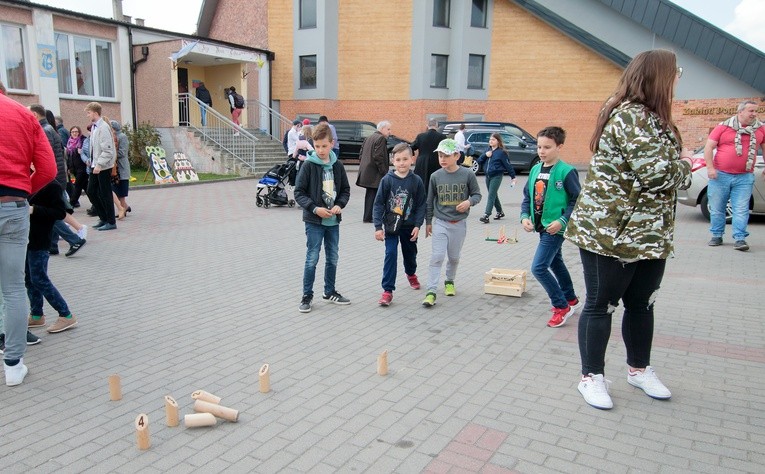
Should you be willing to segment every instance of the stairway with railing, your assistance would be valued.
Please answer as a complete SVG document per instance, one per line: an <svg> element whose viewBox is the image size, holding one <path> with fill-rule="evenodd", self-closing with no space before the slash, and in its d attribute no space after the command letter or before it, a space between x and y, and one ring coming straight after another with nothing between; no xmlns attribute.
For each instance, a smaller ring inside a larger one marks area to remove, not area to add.
<svg viewBox="0 0 765 474"><path fill-rule="evenodd" d="M247 119L248 127L240 127L219 112L203 103L190 93L178 94L180 115L178 124L192 130L196 136L234 161L232 168L245 175L261 175L274 165L284 161L285 156L280 137L276 138L282 129L286 131L291 123L272 109L256 101L248 101L246 109L248 113ZM273 127L260 127L259 124L269 124ZM267 130L276 130L276 136ZM258 111L253 113L248 110Z"/></svg>

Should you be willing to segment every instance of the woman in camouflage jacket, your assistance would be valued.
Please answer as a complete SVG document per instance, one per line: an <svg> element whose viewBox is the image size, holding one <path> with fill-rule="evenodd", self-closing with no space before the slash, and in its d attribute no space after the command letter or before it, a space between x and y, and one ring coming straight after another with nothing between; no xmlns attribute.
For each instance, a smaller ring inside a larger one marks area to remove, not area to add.
<svg viewBox="0 0 765 474"><path fill-rule="evenodd" d="M676 199L676 190L690 187L690 151L682 151L681 137L671 117L671 109L674 87L683 70L677 67L674 53L664 50L653 50L638 54L625 69L616 91L602 109L590 145L593 154L588 175L564 236L580 248L587 293L586 303L579 322L579 344L582 363L582 379L578 387L588 404L606 410L613 406L604 379L605 352L610 335L612 316L621 299L625 306L621 334L626 345L629 383L642 389L652 398L667 399L672 395L658 379L650 365L650 353L653 334L653 304L663 276L666 259L672 254Z"/></svg>

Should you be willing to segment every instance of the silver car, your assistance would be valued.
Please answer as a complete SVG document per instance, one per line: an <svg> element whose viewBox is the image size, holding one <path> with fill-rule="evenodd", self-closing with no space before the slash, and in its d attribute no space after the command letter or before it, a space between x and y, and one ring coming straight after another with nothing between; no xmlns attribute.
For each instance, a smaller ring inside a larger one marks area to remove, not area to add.
<svg viewBox="0 0 765 474"><path fill-rule="evenodd" d="M702 213L708 221L710 217L709 207L707 195L708 177L702 149L694 154L692 170L692 177L693 181L691 187L686 190L678 190L678 202L685 205L691 206L695 206L699 205ZM750 214L756 214L765 215L765 180L762 175L765 165L761 153L757 158L754 171L755 177L755 182L754 187L750 201ZM730 205L727 207L726 214L726 221L730 223L731 217Z"/></svg>

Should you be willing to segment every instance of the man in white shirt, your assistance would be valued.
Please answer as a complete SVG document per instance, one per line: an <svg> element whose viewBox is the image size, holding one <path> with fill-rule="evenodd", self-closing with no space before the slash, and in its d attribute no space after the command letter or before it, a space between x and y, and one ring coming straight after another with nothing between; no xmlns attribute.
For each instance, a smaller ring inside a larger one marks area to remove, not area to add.
<svg viewBox="0 0 765 474"><path fill-rule="evenodd" d="M460 124L458 132L455 134L454 138L457 144L457 148L460 153L460 157L459 161L460 165L464 160L465 154L470 145L468 142L467 144L464 132L465 128L465 124Z"/></svg>

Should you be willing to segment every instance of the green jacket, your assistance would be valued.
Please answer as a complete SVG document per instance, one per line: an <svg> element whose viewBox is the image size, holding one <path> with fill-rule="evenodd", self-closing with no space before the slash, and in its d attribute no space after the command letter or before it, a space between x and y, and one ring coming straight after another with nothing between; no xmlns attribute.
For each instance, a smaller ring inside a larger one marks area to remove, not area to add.
<svg viewBox="0 0 765 474"><path fill-rule="evenodd" d="M629 262L646 259L665 259L672 255L676 205L676 189L688 189L691 183L690 165L685 161L681 161L679 141L671 131L662 129L659 117L639 104L625 102L614 109L599 140L598 149L592 158L587 178L568 225L565 237L580 248L599 254L613 257Z"/></svg>
<svg viewBox="0 0 765 474"><path fill-rule="evenodd" d="M566 228L571 210L569 202L573 202L577 197L580 191L578 176L574 167L560 160L551 168L547 188L545 193L541 219L541 225L545 228L558 219L561 223L562 227L558 234L563 234ZM530 171L521 208L521 221L527 218L536 226L535 215L531 208L532 197L535 193L534 187L538 176L544 163L539 162ZM573 176L569 178L571 171L575 172Z"/></svg>

